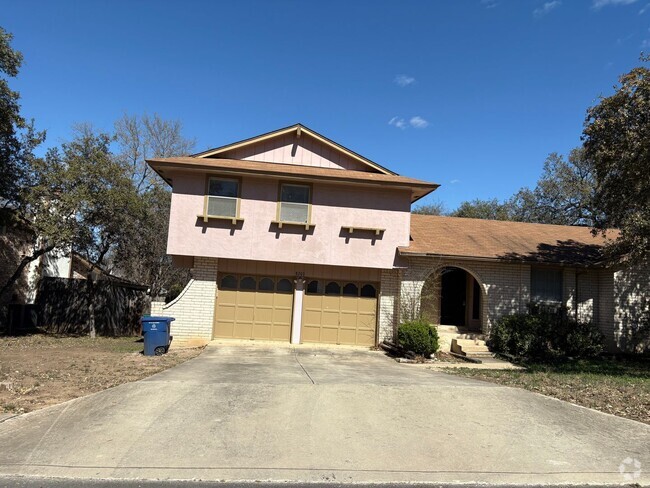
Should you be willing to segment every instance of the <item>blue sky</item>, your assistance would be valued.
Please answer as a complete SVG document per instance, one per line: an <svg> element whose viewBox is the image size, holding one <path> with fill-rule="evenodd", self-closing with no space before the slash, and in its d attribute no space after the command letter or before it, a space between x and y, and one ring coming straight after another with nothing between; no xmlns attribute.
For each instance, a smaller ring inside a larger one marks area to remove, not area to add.
<svg viewBox="0 0 650 488"><path fill-rule="evenodd" d="M2 27L15 35L14 46L25 54L24 68L11 86L21 92L23 113L49 132L45 146L56 145L69 137L72 123L86 121L108 131L122 114L155 113L184 122L186 135L197 138L197 152L299 122L401 174L441 183L442 187L427 199L439 199L452 208L465 199L507 197L523 186L535 184L548 152L566 152L579 144L585 110L602 94L610 94L618 76L638 64L640 51L650 51L650 0L585 0L311 1L285 0L233 1L56 1L0 1Z"/></svg>

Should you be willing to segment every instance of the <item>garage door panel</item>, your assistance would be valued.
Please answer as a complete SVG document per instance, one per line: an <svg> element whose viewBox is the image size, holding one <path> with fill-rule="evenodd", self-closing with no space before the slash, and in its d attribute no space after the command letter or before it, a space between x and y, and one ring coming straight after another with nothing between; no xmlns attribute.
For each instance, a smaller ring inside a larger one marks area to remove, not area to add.
<svg viewBox="0 0 650 488"><path fill-rule="evenodd" d="M340 296L322 296L322 309L325 310L336 311L337 313L340 308Z"/></svg>
<svg viewBox="0 0 650 488"><path fill-rule="evenodd" d="M340 316L340 326L355 329L358 324L359 318L358 314L350 312L345 311L341 311Z"/></svg>
<svg viewBox="0 0 650 488"><path fill-rule="evenodd" d="M237 294L237 304L240 306L247 306L254 307L256 300L256 292L252 291L238 291Z"/></svg>
<svg viewBox="0 0 650 488"><path fill-rule="evenodd" d="M339 344L356 345L357 343L357 333L356 329L348 329L341 328L339 331Z"/></svg>
<svg viewBox="0 0 650 488"><path fill-rule="evenodd" d="M290 334L291 326L289 325L273 325L271 332L271 340L287 340L290 338Z"/></svg>
<svg viewBox="0 0 650 488"><path fill-rule="evenodd" d="M376 313L377 302L376 298L366 297L331 295L312 293L308 292L304 298L301 342L313 342L371 346L375 344L376 326L377 326ZM316 289L321 290L318 286Z"/></svg>
<svg viewBox="0 0 650 488"><path fill-rule="evenodd" d="M269 340L289 340L291 331L293 293L282 292L278 293L274 291L274 285L279 279L264 277L253 277L246 282L253 281L261 287L256 290L244 290L220 289L217 295L215 317L214 336L220 338L254 339ZM234 282L241 284L241 277Z"/></svg>
<svg viewBox="0 0 650 488"><path fill-rule="evenodd" d="M292 317L291 310L279 310L275 309L273 312L272 324L281 324L284 326L290 326Z"/></svg>
<svg viewBox="0 0 650 488"><path fill-rule="evenodd" d="M276 294L267 292L258 292L256 295L256 300L255 302L257 306L264 306L269 308L273 308L275 295Z"/></svg>
<svg viewBox="0 0 650 488"><path fill-rule="evenodd" d="M358 329L370 329L374 330L376 326L376 314L359 314L358 319Z"/></svg>
<svg viewBox="0 0 650 488"><path fill-rule="evenodd" d="M377 302L375 298L359 298L357 304L359 313L369 313L375 316L376 312Z"/></svg>
<svg viewBox="0 0 650 488"><path fill-rule="evenodd" d="M302 327L301 333L303 338L301 338L303 342L320 342L320 326L309 326L307 325Z"/></svg>
<svg viewBox="0 0 650 488"><path fill-rule="evenodd" d="M228 338L233 337L234 333L234 322L219 322L216 326L215 337L224 338Z"/></svg>
<svg viewBox="0 0 650 488"><path fill-rule="evenodd" d="M251 338L272 338L271 329L271 323L265 324L256 323L252 325L252 329Z"/></svg>
<svg viewBox="0 0 650 488"><path fill-rule="evenodd" d="M238 322L234 324L233 331L233 337L239 339L248 339L252 337L252 329L253 331L252 323L246 323Z"/></svg>
<svg viewBox="0 0 650 488"><path fill-rule="evenodd" d="M253 308L254 316L254 323L264 323L271 324L273 321L273 314L274 310L272 306L263 306L257 305Z"/></svg>
<svg viewBox="0 0 650 488"><path fill-rule="evenodd" d="M221 314L219 318L219 322L233 322L235 318L236 314L236 306L228 304L221 306Z"/></svg>
<svg viewBox="0 0 650 488"><path fill-rule="evenodd" d="M321 317L321 324L324 326L335 327L335 328L339 326L339 316L340 314L338 310L333 310L323 310Z"/></svg>
<svg viewBox="0 0 650 488"><path fill-rule="evenodd" d="M321 329L320 338L319 342L330 343L338 343L338 337L339 327L331 327L323 326Z"/></svg>
<svg viewBox="0 0 650 488"><path fill-rule="evenodd" d="M368 329L367 330L357 329L357 344L370 345L374 345L375 339L375 331L373 328L372 330Z"/></svg>

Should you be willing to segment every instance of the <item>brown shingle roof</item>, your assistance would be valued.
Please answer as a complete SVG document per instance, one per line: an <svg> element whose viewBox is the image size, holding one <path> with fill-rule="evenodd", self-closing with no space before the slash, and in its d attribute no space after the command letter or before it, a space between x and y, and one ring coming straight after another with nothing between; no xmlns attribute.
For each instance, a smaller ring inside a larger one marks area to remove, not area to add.
<svg viewBox="0 0 650 488"><path fill-rule="evenodd" d="M553 225L422 215L413 214L411 218L411 241L408 247L400 248L400 253L406 255L430 255L485 259L523 261L584 266L598 264L602 257L602 246L608 241L600 235L594 237L591 233L591 229L587 227Z"/></svg>
<svg viewBox="0 0 650 488"><path fill-rule="evenodd" d="M170 184L172 180L170 172L174 170L193 170L212 171L222 173L263 175L283 178L338 181L380 186L411 189L413 202L434 190L440 185L402 176L369 172L307 166L293 164L273 163L243 160L202 158L192 157L176 157L172 158L148 159L147 163Z"/></svg>

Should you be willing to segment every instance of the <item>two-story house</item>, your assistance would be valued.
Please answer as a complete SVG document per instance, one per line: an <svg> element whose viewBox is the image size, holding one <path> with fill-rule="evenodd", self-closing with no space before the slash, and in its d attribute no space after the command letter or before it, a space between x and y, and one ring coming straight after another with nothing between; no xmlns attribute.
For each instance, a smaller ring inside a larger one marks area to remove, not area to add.
<svg viewBox="0 0 650 488"><path fill-rule="evenodd" d="M379 337L392 335L393 319L379 310L392 310L398 286L398 269L404 264L396 249L409 245L411 204L435 189L438 185L401 176L300 125L291 127L188 157L148 161L151 167L173 187L169 232L168 251L177 265L193 267L195 277L186 290L160 313L178 315L174 327L176 337L197 340L217 338L257 339L368 345L374 345L378 340L378 322L384 330Z"/></svg>
<svg viewBox="0 0 650 488"><path fill-rule="evenodd" d="M579 319L596 321L608 336L610 347L618 347L630 333L624 321L638 321L648 289L647 272L606 269L598 264L603 237L595 237L585 228L410 215L412 203L435 190L439 185L399 175L299 124L187 157L148 160L149 165L173 188L167 249L175 265L192 268L192 278L181 294L170 304L152 303L152 314L173 316L175 341L200 344L213 339L253 339L309 343L372 345L393 337L400 320L426 311L432 322L484 330L502 314L524 311L532 300L566 305ZM626 289L639 285L642 293L627 293Z"/></svg>

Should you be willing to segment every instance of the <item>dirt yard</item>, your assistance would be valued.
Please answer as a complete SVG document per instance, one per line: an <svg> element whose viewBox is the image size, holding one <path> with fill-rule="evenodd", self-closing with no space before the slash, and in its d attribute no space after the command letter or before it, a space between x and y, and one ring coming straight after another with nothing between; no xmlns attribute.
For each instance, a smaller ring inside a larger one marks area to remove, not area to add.
<svg viewBox="0 0 650 488"><path fill-rule="evenodd" d="M171 349L167 355L150 357L142 356L143 344L135 337L119 338L57 337L49 335L31 335L22 337L0 337L0 414L27 412L82 396L121 384L138 380L174 366L200 354L203 348Z"/></svg>
<svg viewBox="0 0 650 488"><path fill-rule="evenodd" d="M650 424L650 358L638 358L581 360L552 365L544 364L528 364L526 370L487 370L462 368L445 370L446 372L505 385L522 388L590 408L622 417Z"/></svg>

